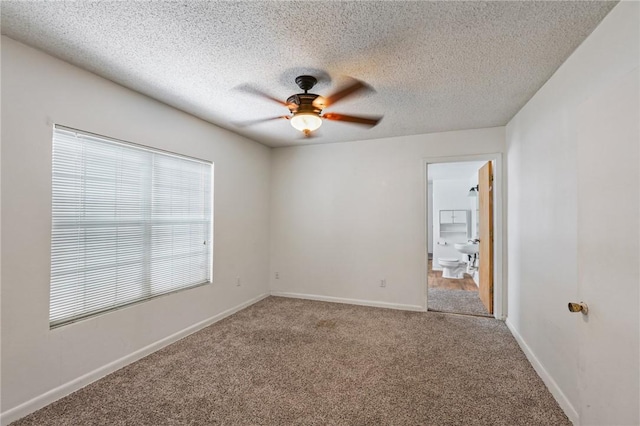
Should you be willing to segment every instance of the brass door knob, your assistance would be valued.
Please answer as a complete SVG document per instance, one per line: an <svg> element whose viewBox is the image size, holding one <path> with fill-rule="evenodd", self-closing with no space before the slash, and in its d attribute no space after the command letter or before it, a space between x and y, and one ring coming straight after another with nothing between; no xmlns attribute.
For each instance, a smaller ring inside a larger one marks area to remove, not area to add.
<svg viewBox="0 0 640 426"><path fill-rule="evenodd" d="M586 303L582 302L576 303L572 302L568 302L568 307L569 311L574 313L576 312L580 312L587 316L588 313L588 307Z"/></svg>

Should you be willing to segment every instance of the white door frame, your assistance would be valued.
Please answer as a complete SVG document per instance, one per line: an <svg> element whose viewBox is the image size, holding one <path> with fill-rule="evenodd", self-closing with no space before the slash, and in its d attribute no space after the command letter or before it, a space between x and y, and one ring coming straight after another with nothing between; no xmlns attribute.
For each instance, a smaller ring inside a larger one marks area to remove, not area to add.
<svg viewBox="0 0 640 426"><path fill-rule="evenodd" d="M505 188L503 170L503 157L502 153L452 156L422 158L422 164L423 176L422 180L423 196L423 214L424 242L423 246L425 251L423 268L424 274L424 285L425 309L428 308L428 280L427 276L428 266L428 237L427 220L428 186L428 164L476 161L493 161L494 165L494 290L494 317L501 320L505 319L507 315L507 293L505 268L506 264L503 260L505 249L505 229L504 200Z"/></svg>

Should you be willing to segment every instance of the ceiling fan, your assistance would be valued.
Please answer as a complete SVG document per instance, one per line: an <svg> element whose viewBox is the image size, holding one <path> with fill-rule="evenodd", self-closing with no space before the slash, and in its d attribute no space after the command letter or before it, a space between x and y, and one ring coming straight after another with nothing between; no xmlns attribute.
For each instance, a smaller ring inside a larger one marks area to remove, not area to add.
<svg viewBox="0 0 640 426"><path fill-rule="evenodd" d="M251 93L276 102L288 108L291 114L282 116L273 117L238 123L239 126L247 126L272 120L283 119L289 120L294 128L302 132L305 136L310 137L312 132L318 129L322 124L322 120L342 121L372 127L378 124L382 116L373 117L355 116L329 112L323 114L324 109L355 93L367 90L373 90L370 86L360 80L355 80L331 95L326 97L308 92L318 83L315 77L307 75L296 76L295 82L304 93L293 94L284 102L253 87L243 86L244 90Z"/></svg>

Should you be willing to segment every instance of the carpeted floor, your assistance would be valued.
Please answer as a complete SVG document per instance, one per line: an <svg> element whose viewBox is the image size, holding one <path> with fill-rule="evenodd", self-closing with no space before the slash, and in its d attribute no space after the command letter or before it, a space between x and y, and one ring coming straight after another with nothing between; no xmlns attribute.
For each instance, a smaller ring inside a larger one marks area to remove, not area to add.
<svg viewBox="0 0 640 426"><path fill-rule="evenodd" d="M477 291L453 290L434 288L428 288L428 306L431 311L472 315L491 316L482 303L480 299Z"/></svg>
<svg viewBox="0 0 640 426"><path fill-rule="evenodd" d="M15 425L278 425L566 425L570 423L524 356L503 322L489 318L403 311L271 297L122 369L19 421Z"/></svg>

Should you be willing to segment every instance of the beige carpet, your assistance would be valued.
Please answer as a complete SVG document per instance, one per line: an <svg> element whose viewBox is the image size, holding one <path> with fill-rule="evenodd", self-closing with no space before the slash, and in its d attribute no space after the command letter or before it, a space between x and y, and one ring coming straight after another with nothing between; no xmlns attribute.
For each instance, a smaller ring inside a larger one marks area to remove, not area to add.
<svg viewBox="0 0 640 426"><path fill-rule="evenodd" d="M290 425L566 425L570 423L525 358L504 323L490 318L401 311L271 297L114 373L14 424L19 425Z"/></svg>
<svg viewBox="0 0 640 426"><path fill-rule="evenodd" d="M478 291L452 290L436 288L428 288L428 309L431 311L472 315L491 316L486 309L480 300Z"/></svg>

